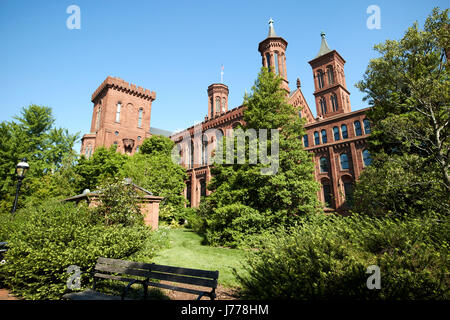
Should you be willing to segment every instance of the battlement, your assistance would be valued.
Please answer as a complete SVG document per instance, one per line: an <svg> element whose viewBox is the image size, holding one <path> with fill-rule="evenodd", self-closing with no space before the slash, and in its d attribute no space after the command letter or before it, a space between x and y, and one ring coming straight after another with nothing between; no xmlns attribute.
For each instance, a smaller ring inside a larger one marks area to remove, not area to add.
<svg viewBox="0 0 450 320"><path fill-rule="evenodd" d="M154 101L156 98L156 93L147 89L138 86L138 88L135 84L129 83L120 78L108 76L97 89L96 89L91 98L92 103L100 93L107 88L113 88L117 90L126 92L126 93L131 95L135 95L143 99Z"/></svg>

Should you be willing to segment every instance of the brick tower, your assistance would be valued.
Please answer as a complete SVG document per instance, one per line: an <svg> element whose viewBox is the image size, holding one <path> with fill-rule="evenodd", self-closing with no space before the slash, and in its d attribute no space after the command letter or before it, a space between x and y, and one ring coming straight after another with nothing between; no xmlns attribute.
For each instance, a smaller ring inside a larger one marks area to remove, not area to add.
<svg viewBox="0 0 450 320"><path fill-rule="evenodd" d="M286 60L285 52L288 44L286 40L276 35L273 25L274 22L271 18L269 21L269 29L268 36L266 39L259 43L258 50L261 53L263 66L274 72L282 77L282 88L289 92L290 92L289 83L287 79Z"/></svg>
<svg viewBox="0 0 450 320"><path fill-rule="evenodd" d="M207 91L208 93L208 119L212 119L228 111L228 97L229 91L228 87L224 84L220 83L210 84Z"/></svg>
<svg viewBox="0 0 450 320"><path fill-rule="evenodd" d="M96 148L100 146L108 147L112 145L117 145L117 151L128 154L132 154L138 150L139 146L145 138L151 136L150 131L151 105L156 97L156 93L127 82L121 79L108 76L92 95L91 100L94 103L90 134L85 134L82 138L82 144L80 153L90 157Z"/></svg>
<svg viewBox="0 0 450 320"><path fill-rule="evenodd" d="M351 112L351 109L349 97L350 93L347 89L345 80L344 67L345 61L339 53L335 50L330 49L325 38L325 33L321 32L321 37L322 37L320 50L316 57L308 62L312 66L315 88L314 94L317 112L317 116L320 118L326 118L338 114Z"/></svg>

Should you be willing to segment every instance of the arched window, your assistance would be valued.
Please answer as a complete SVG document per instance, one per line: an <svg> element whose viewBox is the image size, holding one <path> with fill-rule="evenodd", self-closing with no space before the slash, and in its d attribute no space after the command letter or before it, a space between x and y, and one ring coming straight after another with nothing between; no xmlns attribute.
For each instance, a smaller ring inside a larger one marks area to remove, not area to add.
<svg viewBox="0 0 450 320"><path fill-rule="evenodd" d="M331 96L331 100L332 108L333 112L338 110L338 100L336 94L332 94Z"/></svg>
<svg viewBox="0 0 450 320"><path fill-rule="evenodd" d="M266 57L267 67L270 71L271 66L271 62L270 55L269 53L266 53Z"/></svg>
<svg viewBox="0 0 450 320"><path fill-rule="evenodd" d="M351 205L353 198L353 183L351 178L347 176L344 176L342 179L344 189L345 201L347 205Z"/></svg>
<svg viewBox="0 0 450 320"><path fill-rule="evenodd" d="M348 138L348 134L347 127L344 123L342 126L341 124L341 129L342 137L343 139L347 139Z"/></svg>
<svg viewBox="0 0 450 320"><path fill-rule="evenodd" d="M220 113L220 109L221 101L220 97L216 97L215 109L215 113Z"/></svg>
<svg viewBox="0 0 450 320"><path fill-rule="evenodd" d="M308 140L308 136L306 133L303 137L303 144L305 148L309 146Z"/></svg>
<svg viewBox="0 0 450 320"><path fill-rule="evenodd" d="M141 128L142 124L143 109L141 108L139 109L138 120L138 127Z"/></svg>
<svg viewBox="0 0 450 320"><path fill-rule="evenodd" d="M330 85L334 83L334 75L333 68L332 66L328 66L327 68L327 72L328 82Z"/></svg>
<svg viewBox="0 0 450 320"><path fill-rule="evenodd" d="M319 89L320 89L324 87L324 83L323 74L322 70L319 70L317 73L318 83Z"/></svg>
<svg viewBox="0 0 450 320"><path fill-rule="evenodd" d="M323 129L322 131L321 129L322 143L327 143L327 134L325 129Z"/></svg>
<svg viewBox="0 0 450 320"><path fill-rule="evenodd" d="M200 196L202 197L206 197L206 181L205 179L201 179L200 182Z"/></svg>
<svg viewBox="0 0 450 320"><path fill-rule="evenodd" d="M328 181L323 181L322 184L323 196L325 208L326 207L328 208L332 206L332 192L331 187Z"/></svg>
<svg viewBox="0 0 450 320"><path fill-rule="evenodd" d="M203 134L202 143L202 165L207 165L209 161L208 160L208 138L206 134Z"/></svg>
<svg viewBox="0 0 450 320"><path fill-rule="evenodd" d="M314 137L315 145L319 145L320 143L319 133L316 131L314 133Z"/></svg>
<svg viewBox="0 0 450 320"><path fill-rule="evenodd" d="M118 102L117 105L116 113L116 117L115 121L118 122L120 122L121 105L121 102Z"/></svg>
<svg viewBox="0 0 450 320"><path fill-rule="evenodd" d="M366 149L365 149L362 151L363 159L364 166L369 166L372 162L372 161L369 151Z"/></svg>
<svg viewBox="0 0 450 320"><path fill-rule="evenodd" d="M186 197L189 202L188 206L189 205L192 205L191 192L191 184L192 183L188 182L186 184Z"/></svg>
<svg viewBox="0 0 450 320"><path fill-rule="evenodd" d="M274 57L275 65L275 71L278 76L279 73L279 66L278 59L278 55L275 51Z"/></svg>
<svg viewBox="0 0 450 320"><path fill-rule="evenodd" d="M360 121L358 121L358 120L354 122L355 135L357 136L361 136L362 135L362 131Z"/></svg>
<svg viewBox="0 0 450 320"><path fill-rule="evenodd" d="M328 171L328 161L326 157L321 157L319 161L320 168L320 172L323 173L327 173Z"/></svg>
<svg viewBox="0 0 450 320"><path fill-rule="evenodd" d="M340 139L340 134L339 129L336 125L335 127L333 127L334 140L337 141L341 140Z"/></svg>
<svg viewBox="0 0 450 320"><path fill-rule="evenodd" d="M222 101L222 112L225 112L226 110L226 98L223 98Z"/></svg>
<svg viewBox="0 0 450 320"><path fill-rule="evenodd" d="M194 143L192 138L189 145L190 163L190 168L193 168L194 166Z"/></svg>
<svg viewBox="0 0 450 320"><path fill-rule="evenodd" d="M98 130L100 125L101 113L102 109L101 105L99 105L97 110L96 121L96 130Z"/></svg>
<svg viewBox="0 0 450 320"><path fill-rule="evenodd" d="M321 112L322 114L326 114L327 113L327 109L326 102L325 98L321 98L320 101Z"/></svg>
<svg viewBox="0 0 450 320"><path fill-rule="evenodd" d="M364 119L363 121L364 129L365 134L370 134L371 132L370 123L368 119Z"/></svg>
<svg viewBox="0 0 450 320"><path fill-rule="evenodd" d="M340 156L340 161L341 169L344 170L348 170L349 168L349 164L348 157L347 153L342 153Z"/></svg>

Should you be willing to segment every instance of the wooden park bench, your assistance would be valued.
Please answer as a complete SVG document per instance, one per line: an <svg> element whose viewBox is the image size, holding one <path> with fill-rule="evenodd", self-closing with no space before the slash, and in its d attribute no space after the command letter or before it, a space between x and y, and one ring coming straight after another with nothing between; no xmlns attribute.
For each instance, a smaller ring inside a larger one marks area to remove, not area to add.
<svg viewBox="0 0 450 320"><path fill-rule="evenodd" d="M198 295L197 300L200 300L204 296L209 296L212 301L216 298L215 291L219 272L160 265L152 263L144 263L99 257L93 271L94 283L93 288L80 292L73 292L64 295L62 298L72 300L124 300L130 288L134 284L139 284L143 286L144 294L143 299L147 299L148 286L156 287ZM123 290L121 296L115 296L109 295L96 291L97 279L100 278L128 282L127 286ZM197 288L190 288L186 286L181 286L178 284L189 285L195 285ZM202 287L199 290L197 286Z"/></svg>

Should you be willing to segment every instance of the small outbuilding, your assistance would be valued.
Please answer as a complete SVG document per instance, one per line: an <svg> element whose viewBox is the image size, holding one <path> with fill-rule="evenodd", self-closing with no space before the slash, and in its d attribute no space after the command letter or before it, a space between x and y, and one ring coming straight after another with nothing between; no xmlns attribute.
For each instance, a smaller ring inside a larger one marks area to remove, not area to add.
<svg viewBox="0 0 450 320"><path fill-rule="evenodd" d="M136 190L137 196L137 203L144 218L144 224L150 227L154 230L158 229L159 221L159 206L160 202L165 198L153 195L153 193L131 182L131 179L125 179L124 185L130 186ZM81 201L86 201L89 207L94 207L98 206L100 200L99 199L102 192L101 190L92 192L87 189L81 194L77 195L64 199L64 201L73 201L77 203Z"/></svg>

